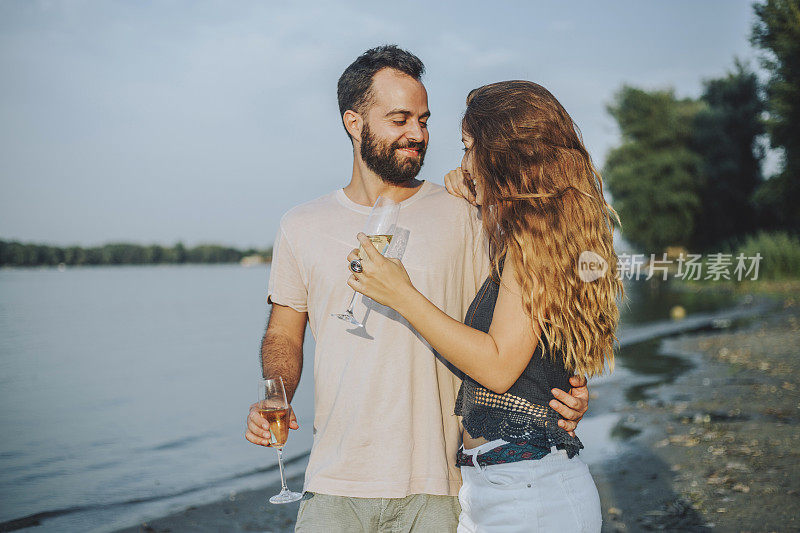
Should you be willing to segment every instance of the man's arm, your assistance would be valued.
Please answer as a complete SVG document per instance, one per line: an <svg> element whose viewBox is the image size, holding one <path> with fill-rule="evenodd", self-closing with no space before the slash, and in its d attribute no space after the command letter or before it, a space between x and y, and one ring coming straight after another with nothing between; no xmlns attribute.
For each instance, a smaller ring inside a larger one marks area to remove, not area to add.
<svg viewBox="0 0 800 533"><path fill-rule="evenodd" d="M283 379L288 401L291 402L300 380L303 362L303 343L307 321L307 312L298 312L290 307L273 304L267 328L262 341L261 351L262 373L264 378L269 378L281 376Z"/></svg>
<svg viewBox="0 0 800 533"><path fill-rule="evenodd" d="M307 313L298 311L286 306L273 304L269 320L262 342L261 352L262 370L264 378L282 376L287 395L287 400L291 402L301 377L303 358L303 342L307 320ZM252 404L248 417L245 438L252 443L268 446L270 436L268 422L256 411L257 404ZM300 429L293 411L290 417L290 429Z"/></svg>

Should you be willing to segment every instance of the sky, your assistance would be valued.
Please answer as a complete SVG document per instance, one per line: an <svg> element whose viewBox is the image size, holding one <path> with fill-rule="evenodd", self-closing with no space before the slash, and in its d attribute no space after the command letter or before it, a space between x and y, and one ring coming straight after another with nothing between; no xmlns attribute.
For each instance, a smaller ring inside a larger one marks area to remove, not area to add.
<svg viewBox="0 0 800 533"><path fill-rule="evenodd" d="M281 215L292 207L347 185L352 169L352 147L340 123L335 86L342 71L365 49L392 42L418 55L426 64L425 84L429 94L430 144L420 178L441 184L444 174L461 163L460 120L468 90L495 81L526 78L547 87L573 116L596 163L602 164L609 149L619 143L619 133L606 108L623 83L647 89L674 88L678 96L700 96L704 79L724 76L737 56L757 68L757 55L748 42L753 18L751 2L735 0L606 1L450 2L369 2L85 1L1 0L0 15L0 239L63 245L95 245L107 242L217 244L263 248L272 244Z"/></svg>

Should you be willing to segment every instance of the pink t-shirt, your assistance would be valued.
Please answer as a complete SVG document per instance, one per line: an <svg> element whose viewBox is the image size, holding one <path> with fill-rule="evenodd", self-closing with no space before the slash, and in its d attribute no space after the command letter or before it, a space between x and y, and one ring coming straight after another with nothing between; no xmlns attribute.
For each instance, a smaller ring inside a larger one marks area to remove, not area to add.
<svg viewBox="0 0 800 533"><path fill-rule="evenodd" d="M340 496L398 498L413 494L457 495L461 482L455 459L460 440L460 422L452 412L460 381L433 351L427 342L396 311L359 296L353 313L366 327L359 331L330 314L344 311L353 292L345 283L350 274L345 257L357 245L356 234L362 230L371 208L352 202L341 189L290 210L281 221L274 247L268 290L269 301L307 313L316 344L314 363L315 393L314 439L303 490ZM396 232L387 255L400 257L415 287L443 311L460 322L469 305L488 272L488 260L478 211L463 200L450 196L443 187L425 182L413 196L402 202Z"/></svg>

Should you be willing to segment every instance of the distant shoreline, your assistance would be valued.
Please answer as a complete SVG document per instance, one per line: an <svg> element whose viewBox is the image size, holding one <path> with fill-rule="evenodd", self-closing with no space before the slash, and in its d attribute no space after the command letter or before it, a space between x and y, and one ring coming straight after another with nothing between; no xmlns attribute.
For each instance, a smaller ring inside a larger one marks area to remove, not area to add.
<svg viewBox="0 0 800 533"><path fill-rule="evenodd" d="M61 269L80 266L165 265L200 264L232 264L237 263L247 266L270 263L272 258L272 247L265 249L250 248L243 250L215 244L203 244L188 248L179 242L170 248L156 244L146 245L127 243L109 243L94 247L68 246L64 247L0 240L0 267L53 267Z"/></svg>
<svg viewBox="0 0 800 533"><path fill-rule="evenodd" d="M269 266L271 261L261 262L253 264L243 264L240 262L198 263L181 263L137 264L109 264L87 265L47 265L25 266L10 266L6 265L0 266L0 272L7 271L29 271L50 270L63 272L67 270L88 270L101 268L134 267L150 268L155 267L169 268L178 267L225 266L236 266L246 268L262 265Z"/></svg>

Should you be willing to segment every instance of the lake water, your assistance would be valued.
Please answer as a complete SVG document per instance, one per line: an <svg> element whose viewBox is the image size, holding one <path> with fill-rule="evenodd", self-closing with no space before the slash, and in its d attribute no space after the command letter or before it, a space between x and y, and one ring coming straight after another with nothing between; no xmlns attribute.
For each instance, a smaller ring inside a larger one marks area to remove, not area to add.
<svg viewBox="0 0 800 533"><path fill-rule="evenodd" d="M266 320L266 269L231 266L185 266L181 267L128 267L0 271L0 482L0 522L42 512L52 512L60 518L43 523L48 529L86 531L90 525L108 528L144 511L152 512L166 496L183 495L194 500L217 496L234 487L264 483L253 471L276 465L275 451L250 445L243 438L245 417L249 404L256 401L260 343ZM311 359L295 402L297 412L311 414L313 406ZM286 448L287 458L307 451L311 445L310 420L294 433Z"/></svg>
<svg viewBox="0 0 800 533"><path fill-rule="evenodd" d="M243 437L245 415L257 392L256 379L260 373L259 351L266 318L265 291L268 269L233 266L184 266L176 267L130 267L0 270L0 529L11 527L9 521L36 514L42 525L35 531L107 531L198 503L223 497L234 491L266 485L276 478L274 451L250 445ZM730 303L730 299L713 300L646 290L638 285L631 287L623 319L629 331L640 330L652 322L667 319L670 307L679 301L692 313L715 309ZM302 472L304 454L310 449L313 408L313 341L308 337L304 377L293 402L302 429L291 434L285 457L297 459L289 472ZM610 421L591 412L579 430L588 449L594 440L602 451ZM602 378L592 390L599 392L628 377L623 366L609 381Z"/></svg>

